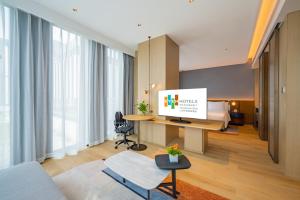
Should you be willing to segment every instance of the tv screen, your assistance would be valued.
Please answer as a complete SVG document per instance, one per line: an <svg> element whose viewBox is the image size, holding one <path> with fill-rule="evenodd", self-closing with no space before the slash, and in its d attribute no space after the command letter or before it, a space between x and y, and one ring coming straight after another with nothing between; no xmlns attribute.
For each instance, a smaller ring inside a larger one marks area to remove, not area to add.
<svg viewBox="0 0 300 200"><path fill-rule="evenodd" d="M167 90L159 91L158 98L158 104L159 102L158 110L158 114L164 116L169 116L187 118L203 119L207 119L207 88L201 88L199 89L189 89L171 90Z"/></svg>

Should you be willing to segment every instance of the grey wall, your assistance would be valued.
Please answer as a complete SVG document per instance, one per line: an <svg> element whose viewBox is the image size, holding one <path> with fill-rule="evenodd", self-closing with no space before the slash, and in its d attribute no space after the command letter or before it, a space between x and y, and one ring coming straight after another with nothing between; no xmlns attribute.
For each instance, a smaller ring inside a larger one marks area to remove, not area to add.
<svg viewBox="0 0 300 200"><path fill-rule="evenodd" d="M249 65L245 64L241 64L239 65L235 65L219 67L180 72L180 88L184 89L193 88L208 88L208 98L214 98L237 99L254 99L254 72Z"/></svg>

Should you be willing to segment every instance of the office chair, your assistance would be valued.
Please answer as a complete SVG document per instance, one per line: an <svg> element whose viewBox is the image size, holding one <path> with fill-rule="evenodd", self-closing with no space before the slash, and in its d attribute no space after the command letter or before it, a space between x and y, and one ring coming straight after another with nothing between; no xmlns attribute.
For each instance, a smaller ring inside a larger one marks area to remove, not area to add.
<svg viewBox="0 0 300 200"><path fill-rule="evenodd" d="M126 120L123 119L123 116L121 112L116 112L115 115L115 119L114 124L115 128L115 132L119 134L119 135L123 135L125 137L121 140L119 140L115 142L115 149L117 149L120 144L127 144L128 147L126 148L129 149L130 147L130 142L134 142L132 143L135 144L135 142L131 140L127 139L127 135L128 136L132 134L128 132L134 129L133 125L127 123Z"/></svg>

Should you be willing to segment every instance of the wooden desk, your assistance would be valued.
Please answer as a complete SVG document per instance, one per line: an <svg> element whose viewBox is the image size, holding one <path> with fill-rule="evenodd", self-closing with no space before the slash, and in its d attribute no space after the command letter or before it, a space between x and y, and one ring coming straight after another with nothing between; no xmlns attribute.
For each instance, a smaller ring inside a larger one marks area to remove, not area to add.
<svg viewBox="0 0 300 200"><path fill-rule="evenodd" d="M208 137L207 130L221 130L224 125L224 122L220 121L206 120L201 121L201 122L185 124L183 123L179 123L173 122L169 120L157 119L153 119L153 123L175 126L183 127L185 131L184 138L184 149L193 152L204 154L206 150L208 142Z"/></svg>
<svg viewBox="0 0 300 200"><path fill-rule="evenodd" d="M209 130L221 130L224 124L224 122L220 121L208 120L204 120L200 122L196 123L189 123L187 124L183 123L179 123L168 120L156 119L153 120L154 123L170 125L175 126L184 127L195 128Z"/></svg>
<svg viewBox="0 0 300 200"><path fill-rule="evenodd" d="M140 121L146 121L154 119L155 117L151 115L127 115L123 116L123 119L130 121L136 121L138 125L137 143L137 144L132 145L131 148L133 150L138 151L142 151L148 148L147 147L147 146L143 144L140 144Z"/></svg>
<svg viewBox="0 0 300 200"><path fill-rule="evenodd" d="M123 118L129 121L145 121L154 119L155 117L151 115L127 115L123 116Z"/></svg>
<svg viewBox="0 0 300 200"><path fill-rule="evenodd" d="M123 118L129 121L136 121L138 124L137 144L130 147L134 150L139 151L146 150L147 146L143 144L140 144L140 121L151 121L152 123L173 126L183 127L185 132L184 137L184 149L193 152L204 154L207 147L208 141L207 129L208 130L220 130L224 127L224 122L220 121L208 120L202 120L198 122L186 124L182 123L173 122L169 120L159 119L155 118L155 116L149 115L125 115Z"/></svg>

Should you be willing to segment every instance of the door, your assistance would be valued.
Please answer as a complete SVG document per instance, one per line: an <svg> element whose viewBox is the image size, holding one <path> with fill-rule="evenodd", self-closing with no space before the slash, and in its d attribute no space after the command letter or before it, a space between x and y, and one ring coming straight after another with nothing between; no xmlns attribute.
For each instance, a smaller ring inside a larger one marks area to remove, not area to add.
<svg viewBox="0 0 300 200"><path fill-rule="evenodd" d="M268 79L268 133L268 147L269 153L272 158L274 162L278 163L278 158L279 126L279 36L278 29L275 30L270 40L269 45L269 56Z"/></svg>
<svg viewBox="0 0 300 200"><path fill-rule="evenodd" d="M259 124L259 135L260 139L264 140L268 140L268 76L269 58L269 54L268 49L267 47L260 57L259 62Z"/></svg>

